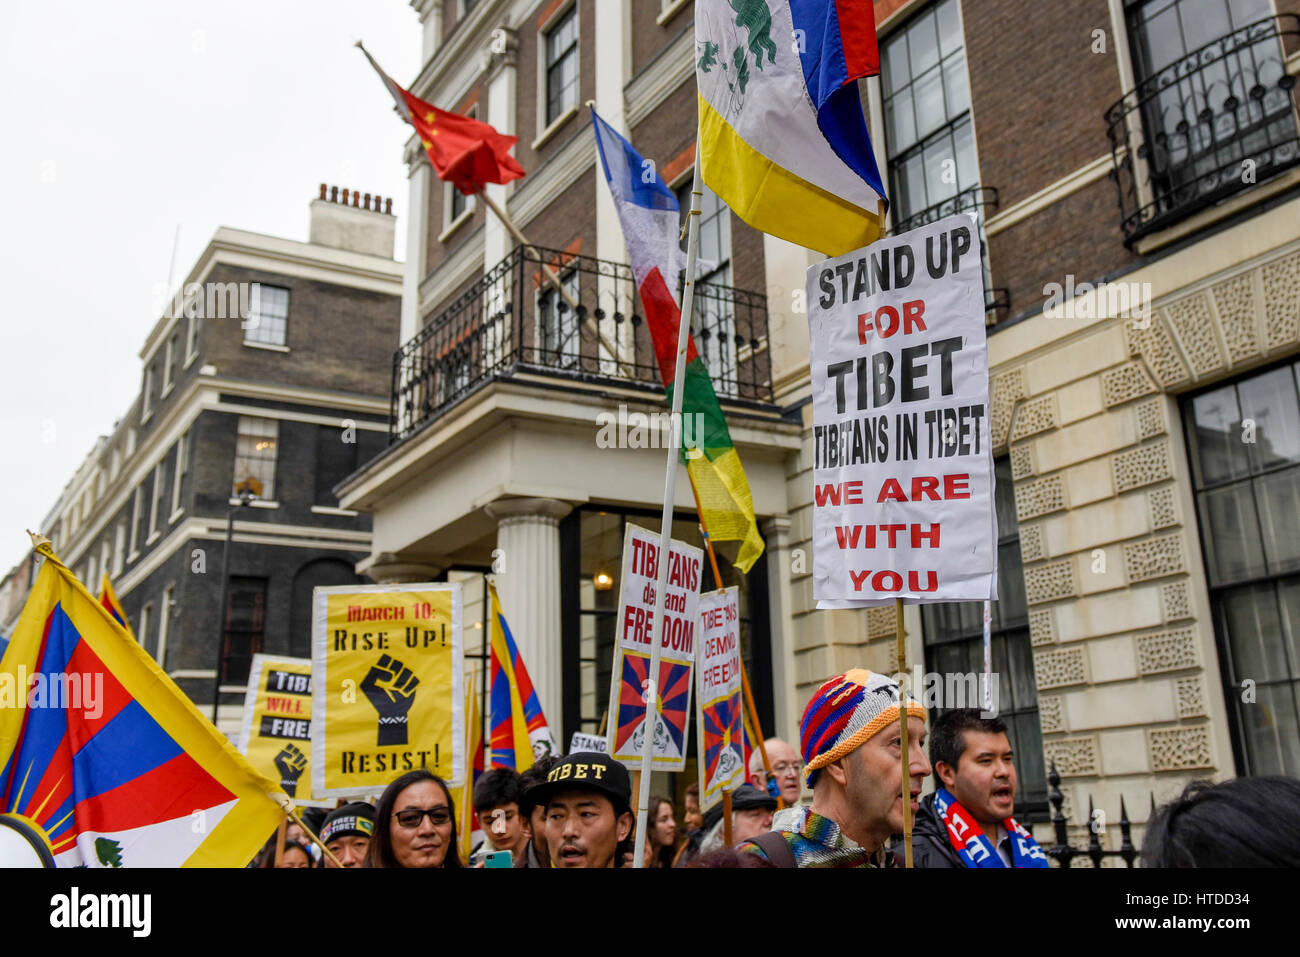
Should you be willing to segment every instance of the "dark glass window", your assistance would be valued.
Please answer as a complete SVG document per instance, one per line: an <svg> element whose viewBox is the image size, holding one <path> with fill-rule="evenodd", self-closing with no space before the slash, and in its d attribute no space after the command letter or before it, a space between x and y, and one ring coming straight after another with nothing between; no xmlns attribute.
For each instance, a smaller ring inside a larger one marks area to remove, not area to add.
<svg viewBox="0 0 1300 957"><path fill-rule="evenodd" d="M715 383L722 383L725 391L734 391L734 387L724 388L735 381L737 358L736 354L734 300L722 287L732 286L731 210L708 186L701 183L702 194L697 257L697 286L692 327L697 347ZM691 204L692 179L688 178L677 190L682 225L686 224ZM687 247L687 237L683 232L680 246L685 251ZM716 289L701 289L702 286L720 287Z"/></svg>
<svg viewBox="0 0 1300 957"><path fill-rule="evenodd" d="M287 323L289 303L289 289L257 283L251 288L249 315L244 324L244 342L281 346L287 346Z"/></svg>
<svg viewBox="0 0 1300 957"><path fill-rule="evenodd" d="M578 102L578 11L575 3L544 36L545 58L545 86L546 104L545 121L548 126Z"/></svg>
<svg viewBox="0 0 1300 957"><path fill-rule="evenodd" d="M1008 727L1008 737L1013 750L1018 778L1017 815L1032 820L1046 820L1048 808L1046 774L1021 559L1010 462L1006 456L995 461L996 488L995 501L998 523L998 600L991 603L991 671L998 676L996 711ZM926 672L949 676L976 674L980 698L966 706L981 706L983 665L983 606L981 602L957 602L922 605ZM937 713L962 702L941 701Z"/></svg>
<svg viewBox="0 0 1300 957"><path fill-rule="evenodd" d="M264 637L267 585L267 578L231 576L226 598L226 630L223 639L220 684L241 684L247 681L252 655L261 651Z"/></svg>
<svg viewBox="0 0 1300 957"><path fill-rule="evenodd" d="M1297 390L1297 365L1291 363L1208 391L1186 400L1184 410L1196 495L1196 502L1227 703L1233 718L1234 746L1240 773L1300 775L1300 524L1300 394Z"/></svg>
<svg viewBox="0 0 1300 957"><path fill-rule="evenodd" d="M537 308L540 363L550 368L567 369L577 369L580 361L580 319L568 302L556 289L553 283L547 283L538 295ZM578 270L574 269L561 279L564 289L577 302L580 294Z"/></svg>

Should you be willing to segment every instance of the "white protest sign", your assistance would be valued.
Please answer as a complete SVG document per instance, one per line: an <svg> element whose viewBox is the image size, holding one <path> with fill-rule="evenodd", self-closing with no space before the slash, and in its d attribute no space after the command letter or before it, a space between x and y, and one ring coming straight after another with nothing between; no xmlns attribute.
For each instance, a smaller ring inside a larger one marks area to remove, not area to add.
<svg viewBox="0 0 1300 957"><path fill-rule="evenodd" d="M700 631L697 673L699 711L697 723L700 810L705 812L722 799L723 790L735 790L745 780L742 706L741 653L739 625L739 588L733 587L705 594L700 597Z"/></svg>
<svg viewBox="0 0 1300 957"><path fill-rule="evenodd" d="M918 602L996 599L997 555L983 279L978 229L970 216L956 215L810 267L807 273L814 422L813 595L821 609L887 604L898 598Z"/></svg>
<svg viewBox="0 0 1300 957"><path fill-rule="evenodd" d="M592 752L605 753L607 749L606 737L579 732L575 732L571 737L569 745L568 754L583 752Z"/></svg>
<svg viewBox="0 0 1300 957"><path fill-rule="evenodd" d="M658 570L659 535L629 523L626 527L609 705L608 754L639 771L646 704L643 691L648 678ZM652 766L657 771L681 771L685 762L687 721L689 717L699 615L699 592L703 562L703 550L672 539L671 543L661 636L661 659L658 679L659 721L654 730Z"/></svg>

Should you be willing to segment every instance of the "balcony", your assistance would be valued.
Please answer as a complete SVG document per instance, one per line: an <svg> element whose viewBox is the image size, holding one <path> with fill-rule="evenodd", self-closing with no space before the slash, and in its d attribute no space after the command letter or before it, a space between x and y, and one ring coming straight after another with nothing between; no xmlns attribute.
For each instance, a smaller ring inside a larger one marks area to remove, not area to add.
<svg viewBox="0 0 1300 957"><path fill-rule="evenodd" d="M511 379L558 389L616 387L662 394L659 369L630 266L559 251L518 248L428 322L422 331L395 353L393 367L390 444L407 439L493 381ZM764 407L773 401L765 294L701 283L696 288L696 312L693 328L697 349L710 372L719 400ZM560 296L545 272L548 267L558 275L569 296Z"/></svg>
<svg viewBox="0 0 1300 957"><path fill-rule="evenodd" d="M1141 78L1135 87L1105 112L1113 158L1112 178L1118 188L1122 228L1127 245L1300 164L1300 147L1295 116L1295 77L1287 75L1283 37L1300 37L1300 16L1285 14L1255 22L1196 49L1153 75Z"/></svg>
<svg viewBox="0 0 1300 957"><path fill-rule="evenodd" d="M1010 308L1009 291L1005 288L993 288L988 259L988 245L983 233L984 224L991 210L995 210L998 205L998 192L996 188L975 186L962 191L895 224L891 234L895 235L909 231L958 213L965 212L974 215L980 227L981 254L984 283L987 325L994 325L997 310Z"/></svg>

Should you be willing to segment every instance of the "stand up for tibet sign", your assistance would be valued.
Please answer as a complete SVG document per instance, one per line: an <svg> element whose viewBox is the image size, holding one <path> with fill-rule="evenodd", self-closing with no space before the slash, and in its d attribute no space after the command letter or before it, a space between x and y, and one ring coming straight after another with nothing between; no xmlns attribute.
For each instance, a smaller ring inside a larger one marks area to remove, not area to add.
<svg viewBox="0 0 1300 957"><path fill-rule="evenodd" d="M642 754L646 704L645 691L649 671L658 569L659 535L628 523L626 527L610 698L609 754L639 770ZM685 763L687 723L691 704L692 683L699 623L699 591L703 561L703 550L678 541L671 540L661 636L661 656L658 681L659 719L653 733L652 768L657 771L681 771Z"/></svg>
<svg viewBox="0 0 1300 957"><path fill-rule="evenodd" d="M239 750L254 768L280 784L283 791L299 806L334 807L334 802L313 801L311 793L312 774L310 770L312 705L311 660L276 656L258 653L252 656L239 744Z"/></svg>
<svg viewBox="0 0 1300 957"><path fill-rule="evenodd" d="M697 721L700 789L699 802L701 811L707 811L721 799L724 790L733 790L744 783L745 774L743 746L741 656L739 624L739 588L731 587L705 594L700 597L700 637L698 642L699 656L697 670L699 713Z"/></svg>
<svg viewBox="0 0 1300 957"><path fill-rule="evenodd" d="M315 588L313 595L313 713L317 719L312 738L312 792L315 797L344 797L377 794L403 772L425 768L457 788L465 772L465 729L462 650L462 585L454 583Z"/></svg>
<svg viewBox="0 0 1300 957"><path fill-rule="evenodd" d="M813 509L814 595L820 609L882 605L898 598L913 602L996 599L996 533L982 263L978 229L970 216L956 215L810 267L807 274L813 406Z"/></svg>

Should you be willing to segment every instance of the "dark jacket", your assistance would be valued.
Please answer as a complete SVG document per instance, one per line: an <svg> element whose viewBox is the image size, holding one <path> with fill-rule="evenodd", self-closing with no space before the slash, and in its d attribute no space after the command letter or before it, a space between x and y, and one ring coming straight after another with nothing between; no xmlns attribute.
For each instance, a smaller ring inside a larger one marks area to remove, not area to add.
<svg viewBox="0 0 1300 957"><path fill-rule="evenodd" d="M913 864L915 868L962 868L966 866L948 838L947 830L934 804L934 793L921 797L918 810L913 822ZM904 845L902 835L895 835L891 847L900 863L903 859Z"/></svg>

